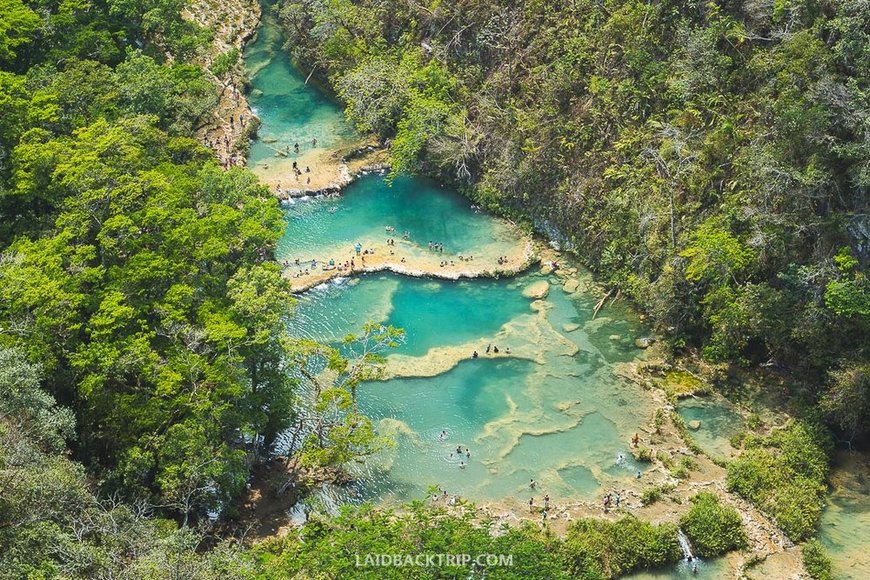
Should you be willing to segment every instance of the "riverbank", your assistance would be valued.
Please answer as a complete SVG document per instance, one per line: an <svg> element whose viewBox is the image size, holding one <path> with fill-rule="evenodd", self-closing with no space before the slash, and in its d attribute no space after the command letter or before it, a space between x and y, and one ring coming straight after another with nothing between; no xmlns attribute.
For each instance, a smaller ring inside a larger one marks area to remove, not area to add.
<svg viewBox="0 0 870 580"><path fill-rule="evenodd" d="M250 136L256 129L257 122L244 91L245 76L241 59L231 65L228 71L219 77L212 74L211 70L216 60L222 57L227 59L234 54L240 55L245 45L255 34L261 18L261 8L258 0L192 0L182 13L184 17L213 32L212 43L196 58L215 86L219 101L209 117L201 120L201 124L195 130L195 137L206 146L213 150L224 167L245 164L245 153Z"/></svg>

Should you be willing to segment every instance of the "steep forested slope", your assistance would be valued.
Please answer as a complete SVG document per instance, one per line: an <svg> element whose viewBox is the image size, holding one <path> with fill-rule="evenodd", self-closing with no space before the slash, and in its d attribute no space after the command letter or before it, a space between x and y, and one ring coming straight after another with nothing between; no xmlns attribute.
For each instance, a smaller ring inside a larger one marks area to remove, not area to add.
<svg viewBox="0 0 870 580"><path fill-rule="evenodd" d="M676 347L699 346L708 361L786 367L805 383L850 436L862 430L870 403L867 343L870 301L866 271L870 254L868 191L870 184L870 5L864 0L744 0L697 2L678 0L577 0L561 2L493 0L446 0L427 2L288 0L280 9L290 48L304 66L329 79L357 126L391 139L394 171L424 171L452 180L475 199L493 209L521 216L570 243L608 285L639 302Z"/></svg>
<svg viewBox="0 0 870 580"><path fill-rule="evenodd" d="M243 489L252 464L291 418L291 380L283 367L287 291L272 253L284 225L276 200L245 170L222 171L211 153L191 138L194 128L216 103L216 88L192 58L211 33L181 18L182 2L176 0L88 2L3 0L0 10L0 259L0 348L14 347L4 364L40 363L42 386L63 406L75 412L76 433L65 432L76 455L100 481L103 491L136 497L182 519L223 507ZM0 528L12 516L0 509ZM7 387L13 395L21 386L11 379Z"/></svg>

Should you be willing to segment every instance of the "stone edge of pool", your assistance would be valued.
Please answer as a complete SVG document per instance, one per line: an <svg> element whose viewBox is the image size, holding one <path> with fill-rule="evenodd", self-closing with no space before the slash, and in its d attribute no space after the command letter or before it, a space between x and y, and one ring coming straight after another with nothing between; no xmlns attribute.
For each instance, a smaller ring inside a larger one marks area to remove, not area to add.
<svg viewBox="0 0 870 580"><path fill-rule="evenodd" d="M387 271L410 277L421 278L434 278L446 280L511 277L524 272L541 261L541 257L535 250L534 240L526 235L520 263L513 267L497 266L489 262L480 262L480 267L468 269L468 263L458 266L451 266L447 269L406 262L396 262L390 259L390 256L383 253L369 255L370 264L355 268L351 271L334 269L330 270L321 270L301 278L293 278L286 269L283 276L291 280L291 289L294 294L299 294L339 277L353 277L361 274Z"/></svg>

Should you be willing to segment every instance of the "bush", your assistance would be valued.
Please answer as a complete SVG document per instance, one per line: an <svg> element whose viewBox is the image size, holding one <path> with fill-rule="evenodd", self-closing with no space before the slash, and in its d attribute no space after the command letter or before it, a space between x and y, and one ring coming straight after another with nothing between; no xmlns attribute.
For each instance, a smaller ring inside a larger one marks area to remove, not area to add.
<svg viewBox="0 0 870 580"><path fill-rule="evenodd" d="M728 465L727 487L755 504L760 509L773 518L786 535L795 542L811 537L821 515L827 490L825 482L828 474L828 452L830 444L830 435L823 427L797 421L767 437L748 436L746 441L744 453Z"/></svg>
<svg viewBox="0 0 870 580"><path fill-rule="evenodd" d="M832 578L832 564L830 559L827 555L824 547L819 540L813 539L804 544L802 548L803 562L805 568L812 578L819 580L828 580Z"/></svg>
<svg viewBox="0 0 870 580"><path fill-rule="evenodd" d="M650 449L645 447L640 447L633 451L634 456L637 461L646 462L652 462L653 458L652 453Z"/></svg>
<svg viewBox="0 0 870 580"><path fill-rule="evenodd" d="M675 486L671 484L662 484L662 485L650 487L644 490L641 497L642 503L645 505L649 505L661 499L664 495L669 493L675 489Z"/></svg>
<svg viewBox="0 0 870 580"><path fill-rule="evenodd" d="M690 499L694 506L680 519L681 526L690 540L698 555L704 557L713 557L732 550L746 548L748 541L739 513L732 507L721 504L718 496L708 492L702 492Z"/></svg>
<svg viewBox="0 0 870 580"><path fill-rule="evenodd" d="M662 495L662 490L658 486L654 487L651 487L644 490L641 497L642 502L644 506L650 505L661 499Z"/></svg>
<svg viewBox="0 0 870 580"><path fill-rule="evenodd" d="M615 522L587 519L579 520L570 526L564 542L563 552L567 569L573 577L592 578L602 577L611 578L623 575L634 570L659 566L678 561L681 556L677 535L677 528L672 524L653 525L629 516Z"/></svg>

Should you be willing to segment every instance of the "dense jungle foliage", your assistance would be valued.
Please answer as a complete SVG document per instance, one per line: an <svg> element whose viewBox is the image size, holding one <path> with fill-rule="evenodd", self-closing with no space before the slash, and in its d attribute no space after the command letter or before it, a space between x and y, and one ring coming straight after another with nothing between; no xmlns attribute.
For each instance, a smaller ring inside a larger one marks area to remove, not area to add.
<svg viewBox="0 0 870 580"><path fill-rule="evenodd" d="M271 540L256 547L254 553L257 562L263 567L257 577L272 579L292 577L316 577L320 572L334 578L429 578L464 577L481 573L488 578L511 579L538 578L614 578L632 571L675 562L681 557L676 526L672 524L653 525L628 515L615 521L580 519L571 524L564 538L557 538L551 533L532 524L511 527L487 522L476 509L468 509L463 516L449 515L442 509L413 504L407 514L395 514L367 508L346 508L339 517L326 520L314 519L301 528L299 536ZM484 565L466 565L409 568L369 565L358 554L431 554L512 555L511 563Z"/></svg>
<svg viewBox="0 0 870 580"><path fill-rule="evenodd" d="M346 105L347 116L361 129L390 139L394 171L423 171L449 180L490 209L526 218L573 247L605 283L642 306L675 348L696 347L712 363L773 367L790 371L798 391L807 391L850 440L866 432L870 407L870 367L867 348L870 323L870 284L866 276L870 252L870 100L870 4L865 0L730 0L698 2L679 0L576 0L559 2L496 0L389 1L385 0L286 0L279 8L289 47L302 64L327 80Z"/></svg>
<svg viewBox="0 0 870 580"><path fill-rule="evenodd" d="M346 360L335 350L293 339L285 326L293 304L273 252L285 224L276 199L245 169L222 170L211 152L192 138L195 128L210 118L219 98L215 74L199 65L212 33L182 18L183 0L0 0L0 433L0 577L217 577L245 570L237 546L203 536L210 516L229 516L255 465L271 457L278 435L292 424L304 425L310 435L301 445L303 465L333 468L382 444L355 405L355 385L377 372L378 351L402 335L393 329L366 329L359 339L360 361ZM306 381L288 371L326 360L336 376L307 398L297 392Z"/></svg>

